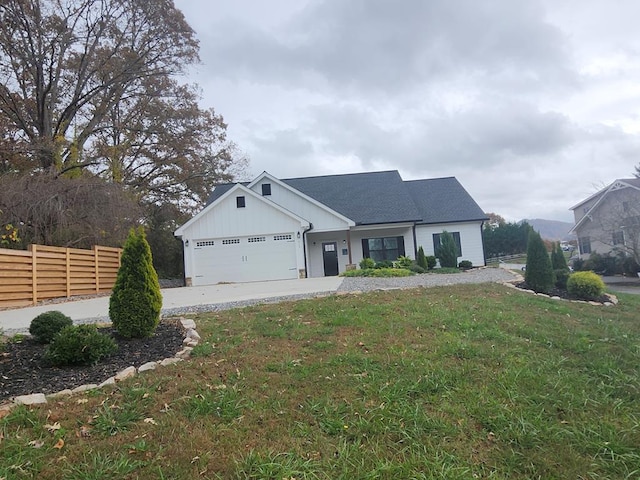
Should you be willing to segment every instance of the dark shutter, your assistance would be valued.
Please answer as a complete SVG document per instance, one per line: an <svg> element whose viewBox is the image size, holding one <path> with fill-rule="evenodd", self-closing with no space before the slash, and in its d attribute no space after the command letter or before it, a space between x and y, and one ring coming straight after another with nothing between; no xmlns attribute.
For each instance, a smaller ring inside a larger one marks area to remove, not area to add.
<svg viewBox="0 0 640 480"><path fill-rule="evenodd" d="M405 256L405 251L404 238L403 236L400 236L398 237L397 238L398 252L398 256Z"/></svg>
<svg viewBox="0 0 640 480"><path fill-rule="evenodd" d="M368 239L362 239L362 244L363 258L370 258L369 244Z"/></svg>

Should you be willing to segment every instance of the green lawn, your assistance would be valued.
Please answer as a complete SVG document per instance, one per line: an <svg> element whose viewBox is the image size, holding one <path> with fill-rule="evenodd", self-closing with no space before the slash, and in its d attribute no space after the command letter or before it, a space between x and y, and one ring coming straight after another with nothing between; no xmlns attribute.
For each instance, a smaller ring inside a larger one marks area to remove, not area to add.
<svg viewBox="0 0 640 480"><path fill-rule="evenodd" d="M190 361L141 375L116 387L30 409L22 407L0 420L0 478L141 479L455 479L634 479L640 476L640 296L622 295L616 308L574 304L534 296L496 285L470 285L340 296L234 310L196 317L203 340Z"/></svg>

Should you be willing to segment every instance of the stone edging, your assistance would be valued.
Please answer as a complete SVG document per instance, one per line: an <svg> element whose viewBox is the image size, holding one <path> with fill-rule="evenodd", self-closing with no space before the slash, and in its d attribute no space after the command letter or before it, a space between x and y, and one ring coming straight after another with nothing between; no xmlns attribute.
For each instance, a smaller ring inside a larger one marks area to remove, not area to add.
<svg viewBox="0 0 640 480"><path fill-rule="evenodd" d="M196 325L194 320L181 317L174 319L169 319L165 320L180 326L185 335L183 342L183 348L172 356L159 361L154 361L145 363L136 368L135 366L128 367L99 384L90 384L79 386L73 389L67 389L47 395L43 393L37 393L13 397L13 399L6 403L0 404L0 412L7 411L19 405L29 405L46 404L49 400L53 400L74 395L80 393L101 388L112 385L143 372L151 370L155 370L158 366L168 366L179 362L189 357L194 347L197 346L201 338L196 329Z"/></svg>
<svg viewBox="0 0 640 480"><path fill-rule="evenodd" d="M572 303L577 303L588 304L596 306L614 306L618 304L618 300L616 296L612 294L605 293L604 296L608 297L609 301L604 303L593 301L563 299L563 298L542 293L538 293L532 290L522 289L516 286L517 283L524 282L524 277L518 273L512 271L511 273L517 278L510 282L503 282L502 285L515 289L521 292L529 293L538 296L558 300L568 301Z"/></svg>

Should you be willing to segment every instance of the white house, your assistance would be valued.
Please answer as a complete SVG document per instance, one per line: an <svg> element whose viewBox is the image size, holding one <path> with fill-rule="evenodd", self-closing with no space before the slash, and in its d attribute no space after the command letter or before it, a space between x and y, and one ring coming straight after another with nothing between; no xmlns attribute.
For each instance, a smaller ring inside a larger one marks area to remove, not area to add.
<svg viewBox="0 0 640 480"><path fill-rule="evenodd" d="M458 261L469 260L476 266L485 264L481 231L486 215L454 177L404 182L397 171L378 172L285 179L281 181L265 171L251 182L219 185L214 190L205 208L174 233L183 240L186 284L192 285L315 277L336 275L356 265L364 256L377 260L395 260L403 254L415 259L418 247L422 246L426 255L433 255L443 230L452 233L458 245Z"/></svg>

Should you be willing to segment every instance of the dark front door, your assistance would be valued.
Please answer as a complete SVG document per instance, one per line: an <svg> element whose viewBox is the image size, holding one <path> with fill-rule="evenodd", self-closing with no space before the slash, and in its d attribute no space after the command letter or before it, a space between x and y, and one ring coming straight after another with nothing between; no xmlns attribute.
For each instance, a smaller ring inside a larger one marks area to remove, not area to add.
<svg viewBox="0 0 640 480"><path fill-rule="evenodd" d="M330 242L328 243L323 243L322 246L323 255L324 273L325 276L337 276L339 271L338 268L338 263L337 242Z"/></svg>

